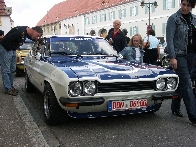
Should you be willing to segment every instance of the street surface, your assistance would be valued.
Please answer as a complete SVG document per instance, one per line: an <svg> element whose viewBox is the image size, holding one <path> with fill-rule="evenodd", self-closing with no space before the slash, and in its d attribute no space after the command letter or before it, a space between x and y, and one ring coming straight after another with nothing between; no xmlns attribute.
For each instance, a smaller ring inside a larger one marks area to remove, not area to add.
<svg viewBox="0 0 196 147"><path fill-rule="evenodd" d="M30 136L30 140L39 139L39 137L36 137L36 132L39 136L43 137L42 141L42 145L46 146L75 147L195 147L196 141L196 127L192 125L188 119L185 108L182 101L182 113L186 116L182 118L172 115L170 108L171 100L165 100L160 110L153 114L143 114L123 116L105 118L81 119L74 119L70 118L68 121L61 125L55 126L47 126L43 118L43 102L41 93L35 90L35 93L29 94L25 92L24 85L25 82L24 77L15 77L16 88L20 90L18 99L22 99L22 101L25 105L29 113L28 117L25 116L23 120L30 118L35 130L35 134L29 133L27 129L28 136ZM17 100L15 104L17 108ZM18 111L22 111L18 109Z"/></svg>

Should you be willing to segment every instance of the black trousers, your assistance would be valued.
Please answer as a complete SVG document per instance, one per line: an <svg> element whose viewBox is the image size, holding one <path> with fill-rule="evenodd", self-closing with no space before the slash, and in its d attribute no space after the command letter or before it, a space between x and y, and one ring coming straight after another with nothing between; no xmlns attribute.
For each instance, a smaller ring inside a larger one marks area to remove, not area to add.
<svg viewBox="0 0 196 147"><path fill-rule="evenodd" d="M158 49L156 48L152 48L154 49L145 49L143 60L144 63L150 64L157 65L158 51Z"/></svg>

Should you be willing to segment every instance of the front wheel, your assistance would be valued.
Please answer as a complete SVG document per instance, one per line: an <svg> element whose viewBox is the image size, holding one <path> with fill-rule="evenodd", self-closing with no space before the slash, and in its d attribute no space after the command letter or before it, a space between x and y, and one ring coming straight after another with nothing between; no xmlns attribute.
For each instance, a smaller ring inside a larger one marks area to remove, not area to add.
<svg viewBox="0 0 196 147"><path fill-rule="evenodd" d="M31 93L35 91L35 87L34 86L30 81L27 73L25 71L25 88L26 92Z"/></svg>
<svg viewBox="0 0 196 147"><path fill-rule="evenodd" d="M60 107L59 103L58 103L52 88L51 87L48 83L45 85L44 92L44 116L45 120L48 125L55 125L63 123L64 119L68 117L68 116L64 110Z"/></svg>
<svg viewBox="0 0 196 147"><path fill-rule="evenodd" d="M24 76L24 71L22 70L17 67L16 66L15 76L18 77Z"/></svg>

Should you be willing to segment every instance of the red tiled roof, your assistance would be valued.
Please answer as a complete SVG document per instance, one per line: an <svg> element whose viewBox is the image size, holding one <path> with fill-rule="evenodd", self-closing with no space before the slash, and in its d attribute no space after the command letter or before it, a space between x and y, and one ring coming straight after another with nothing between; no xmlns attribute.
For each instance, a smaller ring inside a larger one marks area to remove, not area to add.
<svg viewBox="0 0 196 147"><path fill-rule="evenodd" d="M91 13L89 12L95 11L116 5L120 4L121 3L127 3L134 0L66 0L66 1L55 4L47 13L37 24L37 26L42 26L48 24L54 23L67 18L79 15L86 13Z"/></svg>

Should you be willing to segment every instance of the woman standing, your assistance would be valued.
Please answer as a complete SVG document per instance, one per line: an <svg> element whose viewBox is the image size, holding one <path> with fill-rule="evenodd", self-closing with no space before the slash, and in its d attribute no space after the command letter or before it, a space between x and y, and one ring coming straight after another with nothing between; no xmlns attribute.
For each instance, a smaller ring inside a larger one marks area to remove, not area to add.
<svg viewBox="0 0 196 147"><path fill-rule="evenodd" d="M144 50L143 50L141 46L143 46L143 42L142 38L140 34L135 34L130 40L127 48L126 46L119 54L119 56L125 59L125 60L132 61L137 61L141 63L143 63Z"/></svg>
<svg viewBox="0 0 196 147"><path fill-rule="evenodd" d="M183 115L180 111L180 104L182 97L183 99L185 104L189 119L192 123L194 125L196 125L196 99L192 89L191 85L190 74L192 69L193 71L196 55L196 16L191 13L192 8L195 8L196 1L194 0L181 0L180 9L175 13L168 18L166 30L167 51L169 55L170 61L170 66L175 70L179 77L179 84L177 90L178 94L179 92L179 96L177 99L173 99L172 102L171 107L172 113L180 117L183 117Z"/></svg>

